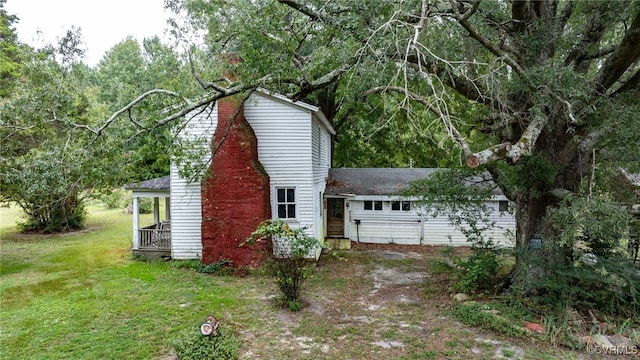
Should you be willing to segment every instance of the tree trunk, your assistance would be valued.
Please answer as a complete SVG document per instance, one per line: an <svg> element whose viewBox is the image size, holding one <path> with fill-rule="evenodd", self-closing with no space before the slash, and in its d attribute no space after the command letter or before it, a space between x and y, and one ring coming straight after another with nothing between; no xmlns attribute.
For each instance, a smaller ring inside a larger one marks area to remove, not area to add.
<svg viewBox="0 0 640 360"><path fill-rule="evenodd" d="M545 219L548 208L556 203L554 198L548 196L536 197L529 193L522 196L518 196L515 201L516 205L516 245L515 249L516 263L510 275L510 284L515 285L522 284L522 281L533 277L542 276L541 269L535 267L528 263L529 256L531 255L532 247L538 244L532 244L531 239L540 239L544 242L546 233L545 228Z"/></svg>

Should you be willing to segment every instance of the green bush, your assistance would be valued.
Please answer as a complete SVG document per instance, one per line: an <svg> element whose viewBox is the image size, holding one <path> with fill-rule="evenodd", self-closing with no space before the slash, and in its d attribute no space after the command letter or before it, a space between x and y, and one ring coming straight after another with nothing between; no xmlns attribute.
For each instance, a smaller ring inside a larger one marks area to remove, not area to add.
<svg viewBox="0 0 640 360"><path fill-rule="evenodd" d="M218 275L229 275L233 273L233 264L230 260L222 259L222 260L208 264L204 264L199 260L186 260L177 262L175 266L180 269L190 269L202 273Z"/></svg>
<svg viewBox="0 0 640 360"><path fill-rule="evenodd" d="M181 360L218 360L237 359L241 341L235 337L231 331L224 329L218 328L217 335L203 335L199 331L185 331L176 339L172 341L172 345L180 359Z"/></svg>
<svg viewBox="0 0 640 360"><path fill-rule="evenodd" d="M634 220L618 205L602 197L594 197L590 199L573 199L550 212L547 221L554 231L554 235L548 237L543 248L530 252L526 262L529 266L521 277L519 290L533 301L534 306L559 311L564 308L575 308L579 310L597 310L606 314L636 317L640 316L640 273L628 257L627 245Z"/></svg>
<svg viewBox="0 0 640 360"><path fill-rule="evenodd" d="M45 208L41 208L31 214L26 221L17 223L18 230L26 232L39 231L46 233L51 233L81 229L84 225L87 213L83 201L71 197L62 203L54 204L47 204Z"/></svg>
<svg viewBox="0 0 640 360"><path fill-rule="evenodd" d="M453 285L454 290L467 293L472 293L485 291L496 290L497 285L501 284L500 273L504 263L499 254L498 249L489 247L472 247L473 253L467 258L463 259L456 255L453 248L449 248L445 251L445 255L453 265L450 267L455 277L455 281Z"/></svg>
<svg viewBox="0 0 640 360"><path fill-rule="evenodd" d="M269 241L268 256L265 265L266 270L273 276L279 289L283 296L282 303L292 311L297 311L301 308L300 295L301 285L312 270L311 266L312 262L308 257L313 255L313 252L321 248L322 244L316 239L306 234L306 228L291 229L283 220L264 221L246 242L250 244L260 241Z"/></svg>
<svg viewBox="0 0 640 360"><path fill-rule="evenodd" d="M142 214L148 214L153 212L153 202L151 198L139 198L138 209L139 207L139 213Z"/></svg>
<svg viewBox="0 0 640 360"><path fill-rule="evenodd" d="M122 189L118 188L119 189L113 189L105 193L100 196L100 201L102 201L108 209L116 209L125 208L129 202L129 199L125 199L126 195L126 191Z"/></svg>

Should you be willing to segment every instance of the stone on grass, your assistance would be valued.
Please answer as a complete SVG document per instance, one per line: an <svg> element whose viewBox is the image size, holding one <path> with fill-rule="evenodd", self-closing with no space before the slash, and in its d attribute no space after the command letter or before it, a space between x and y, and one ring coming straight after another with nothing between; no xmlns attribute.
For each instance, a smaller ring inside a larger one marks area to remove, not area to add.
<svg viewBox="0 0 640 360"><path fill-rule="evenodd" d="M462 302L469 300L470 298L469 296L463 293L459 293L455 295L454 294L453 299L457 301Z"/></svg>

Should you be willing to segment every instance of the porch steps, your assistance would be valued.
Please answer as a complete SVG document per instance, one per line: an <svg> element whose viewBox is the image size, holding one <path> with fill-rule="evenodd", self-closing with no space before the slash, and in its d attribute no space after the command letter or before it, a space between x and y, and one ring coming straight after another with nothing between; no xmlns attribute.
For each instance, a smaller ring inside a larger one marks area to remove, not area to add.
<svg viewBox="0 0 640 360"><path fill-rule="evenodd" d="M350 239L330 238L326 238L325 243L328 249L335 250L347 250L351 249L351 241Z"/></svg>

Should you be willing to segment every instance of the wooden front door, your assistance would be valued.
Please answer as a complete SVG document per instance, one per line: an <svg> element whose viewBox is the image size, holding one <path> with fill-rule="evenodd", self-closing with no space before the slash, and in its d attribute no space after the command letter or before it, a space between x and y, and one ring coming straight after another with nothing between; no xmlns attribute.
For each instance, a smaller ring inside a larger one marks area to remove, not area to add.
<svg viewBox="0 0 640 360"><path fill-rule="evenodd" d="M327 198L327 237L342 238L344 237L344 199L340 198Z"/></svg>

